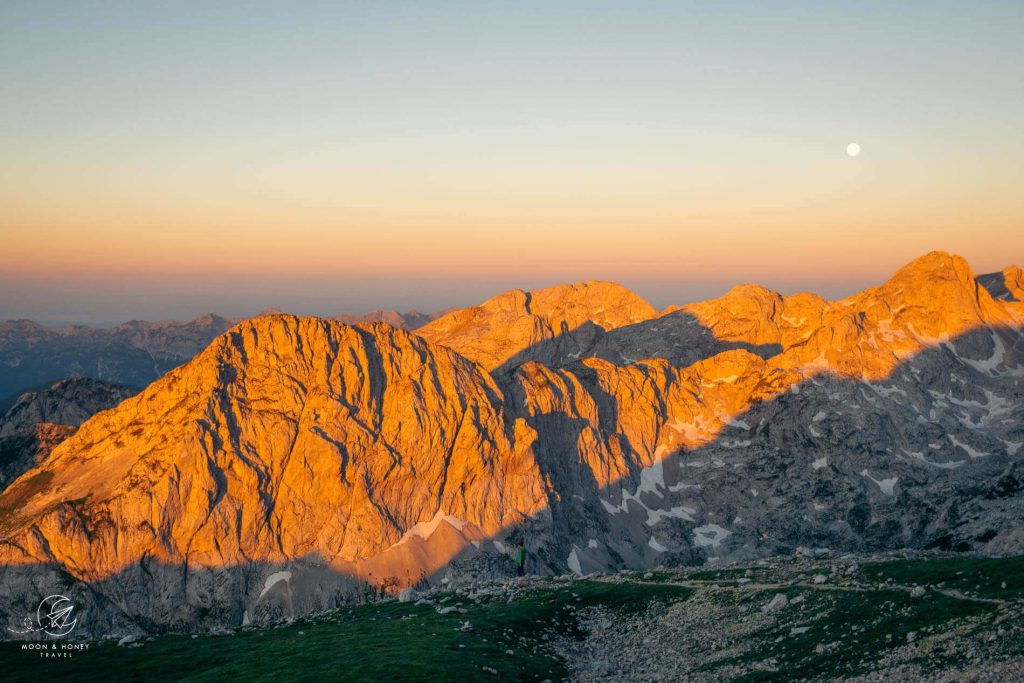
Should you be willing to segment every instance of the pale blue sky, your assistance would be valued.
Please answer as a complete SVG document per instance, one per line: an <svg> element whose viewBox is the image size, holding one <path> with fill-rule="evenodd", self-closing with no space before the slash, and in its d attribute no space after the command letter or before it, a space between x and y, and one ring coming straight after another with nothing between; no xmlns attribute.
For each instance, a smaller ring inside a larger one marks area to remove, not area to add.
<svg viewBox="0 0 1024 683"><path fill-rule="evenodd" d="M910 258L935 248L961 252L980 271L1023 260L1024 4L948 2L519 2L410 3L5 2L0 7L0 232L9 257L0 256L0 317L113 320L132 317L183 317L212 308L229 316L273 306L311 313L467 304L504 288L592 278L620 280L661 306L707 296L746 279L789 291L810 288L835 296L873 282ZM856 139L865 153L853 163L842 151Z"/></svg>

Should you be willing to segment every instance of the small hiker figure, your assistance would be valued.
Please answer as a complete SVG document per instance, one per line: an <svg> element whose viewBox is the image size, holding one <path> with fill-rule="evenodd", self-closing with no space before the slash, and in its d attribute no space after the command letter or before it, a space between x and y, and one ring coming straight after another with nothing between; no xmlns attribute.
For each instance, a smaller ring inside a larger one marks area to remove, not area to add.
<svg viewBox="0 0 1024 683"><path fill-rule="evenodd" d="M517 568L517 576L521 577L525 575L524 567L525 567L526 552L524 546L523 541L520 540L517 544L517 552L516 556Z"/></svg>

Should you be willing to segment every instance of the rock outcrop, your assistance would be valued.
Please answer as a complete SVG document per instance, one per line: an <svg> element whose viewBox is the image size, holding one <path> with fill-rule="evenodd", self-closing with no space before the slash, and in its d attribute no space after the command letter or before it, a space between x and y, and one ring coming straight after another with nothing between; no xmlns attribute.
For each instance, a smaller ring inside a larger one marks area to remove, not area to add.
<svg viewBox="0 0 1024 683"><path fill-rule="evenodd" d="M654 317L658 312L641 298L620 285L604 282L586 282L573 285L561 285L537 291L512 290L495 297L475 307L454 311L418 329L417 333L429 341L446 346L490 370L496 369L506 364L515 365L530 360L545 362L568 355L577 358L604 332Z"/></svg>
<svg viewBox="0 0 1024 683"><path fill-rule="evenodd" d="M994 298L1011 302L1024 302L1024 270L1017 266L1009 266L1001 272L978 276L978 281L990 294Z"/></svg>
<svg viewBox="0 0 1024 683"><path fill-rule="evenodd" d="M114 407L124 399L136 393L135 389L88 378L71 378L57 382L46 390L23 393L8 411L0 417L0 489L43 460L62 441L75 432L78 426L98 412Z"/></svg>

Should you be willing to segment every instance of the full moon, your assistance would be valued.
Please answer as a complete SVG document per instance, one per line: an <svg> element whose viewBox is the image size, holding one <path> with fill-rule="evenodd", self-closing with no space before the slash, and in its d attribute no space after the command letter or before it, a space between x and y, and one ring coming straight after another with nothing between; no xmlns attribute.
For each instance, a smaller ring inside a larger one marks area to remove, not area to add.
<svg viewBox="0 0 1024 683"><path fill-rule="evenodd" d="M846 149L848 156L852 157L856 157L861 153L861 148L859 144L854 142L849 144Z"/></svg>

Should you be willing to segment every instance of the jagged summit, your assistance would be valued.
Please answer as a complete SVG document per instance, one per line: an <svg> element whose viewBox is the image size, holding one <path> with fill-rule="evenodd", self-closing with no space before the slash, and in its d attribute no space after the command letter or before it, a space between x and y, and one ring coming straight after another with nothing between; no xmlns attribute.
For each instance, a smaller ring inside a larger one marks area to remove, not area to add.
<svg viewBox="0 0 1024 683"><path fill-rule="evenodd" d="M542 502L539 489L518 480L531 473L507 439L493 381L468 360L384 323L349 326L327 320L283 315L246 320L216 339L203 353L119 406L90 420L40 467L4 494L0 507L20 502L0 523L19 551L38 561L79 562L78 548L89 547L89 576L107 576L146 557L201 566L228 566L249 560L282 561L313 555L330 560L352 561L373 556L399 540L405 530L442 509L487 530L536 511ZM125 528L116 520L145 519L147 524ZM29 484L43 479L49 486L37 491Z"/></svg>
<svg viewBox="0 0 1024 683"><path fill-rule="evenodd" d="M650 304L623 286L609 282L584 282L575 284L559 285L535 291L512 290L494 297L477 306L452 312L418 329L417 333L430 341L447 346L489 369L494 369L511 360L521 361L537 357L538 348L558 337L573 346L583 346L597 333L649 319L659 313ZM572 336L580 337L579 341L570 340Z"/></svg>
<svg viewBox="0 0 1024 683"><path fill-rule="evenodd" d="M0 428L0 436L4 435L6 430L15 430L25 425L46 422L78 426L101 409L105 409L136 393L132 388L87 377L74 377L60 380L47 389L23 393L4 416L3 424Z"/></svg>
<svg viewBox="0 0 1024 683"><path fill-rule="evenodd" d="M1009 302L1024 302L1024 271L1018 266L1009 266L1002 271L978 276L977 281L983 285L993 298Z"/></svg>

